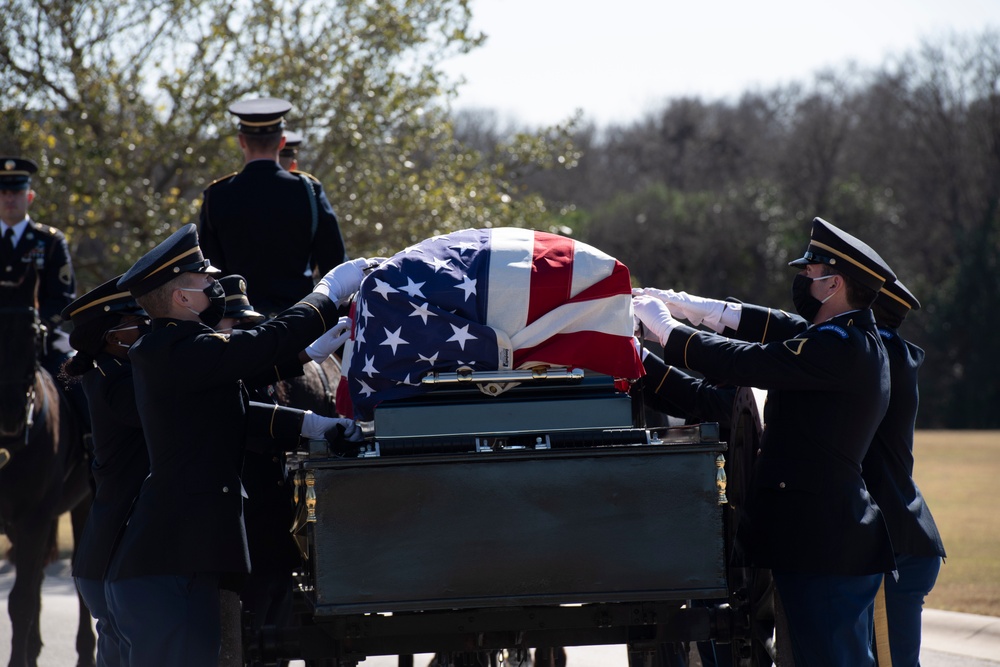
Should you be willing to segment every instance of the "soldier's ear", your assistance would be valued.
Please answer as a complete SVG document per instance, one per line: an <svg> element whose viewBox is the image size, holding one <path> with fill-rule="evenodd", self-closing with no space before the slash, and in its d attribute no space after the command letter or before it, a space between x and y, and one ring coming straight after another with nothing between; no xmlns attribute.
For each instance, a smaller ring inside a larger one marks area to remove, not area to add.
<svg viewBox="0 0 1000 667"><path fill-rule="evenodd" d="M171 297L172 302L185 308L188 300L183 288L179 287L176 287L172 290Z"/></svg>
<svg viewBox="0 0 1000 667"><path fill-rule="evenodd" d="M35 197L35 191L31 189L29 189L27 196L27 200L30 205L33 201Z"/></svg>

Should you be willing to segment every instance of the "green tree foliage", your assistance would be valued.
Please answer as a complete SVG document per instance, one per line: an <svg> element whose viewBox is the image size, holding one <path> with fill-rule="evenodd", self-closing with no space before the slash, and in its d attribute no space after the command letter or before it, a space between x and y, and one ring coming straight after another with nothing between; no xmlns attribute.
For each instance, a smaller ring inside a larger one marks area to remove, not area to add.
<svg viewBox="0 0 1000 667"><path fill-rule="evenodd" d="M518 135L501 146L491 160L457 142L444 106L455 90L440 74L440 62L478 47L484 37L470 33L468 0L266 0L246 2L227 0L82 0L75 1L11 0L0 16L0 83L7 92L3 102L3 151L35 157L41 165L33 216L67 231L82 286L88 287L128 267L135 258L183 223L196 221L202 189L210 182L243 166L228 105L235 100L259 96L283 97L294 103L288 126L306 137L299 165L322 180L340 220L350 255L387 254L424 237L461 228L500 225L547 227L552 217L540 195L525 193L517 175L529 168L566 165L573 159L568 126Z"/></svg>
<svg viewBox="0 0 1000 667"><path fill-rule="evenodd" d="M770 298L769 303L784 304L788 299L788 289L772 290L774 267L788 261L786 249L767 242L782 231L776 227L786 223L771 189L749 185L720 193L708 191L690 193L662 185L652 185L637 193L623 195L596 209L579 232L587 242L611 254L630 267L634 282L643 286L668 286L694 294L723 298L729 296L755 302L763 296ZM761 296L761 288L770 292Z"/></svg>

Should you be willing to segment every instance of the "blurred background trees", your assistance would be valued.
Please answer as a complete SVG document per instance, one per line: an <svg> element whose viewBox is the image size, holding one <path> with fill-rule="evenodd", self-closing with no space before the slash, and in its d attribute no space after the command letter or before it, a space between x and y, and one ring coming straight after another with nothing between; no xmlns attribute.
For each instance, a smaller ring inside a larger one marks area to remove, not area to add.
<svg viewBox="0 0 1000 667"><path fill-rule="evenodd" d="M112 271L126 269L139 255L181 224L196 219L202 190L209 182L243 167L233 118L225 109L235 100L260 96L283 97L295 105L287 126L305 136L299 164L325 184L352 254L384 254L436 233L490 224L545 225L548 213L539 195L522 192L515 175L526 167L555 168L570 147L562 128L510 137L492 163L456 142L444 103L454 94L453 84L443 81L437 64L477 46L483 37L468 33L470 12L466 1L270 0L239 2L228 0L88 0L63 2L12 0L0 17L0 85L4 91L2 122L3 151L37 158L41 169L33 215L66 230L83 287L92 286Z"/></svg>
<svg viewBox="0 0 1000 667"><path fill-rule="evenodd" d="M873 72L851 68L816 73L812 81L744 94L734 102L681 98L631 124L599 128L581 122L573 137L582 155L575 170L531 175L529 184L579 237L627 263L636 282L791 309L789 262L805 248L812 217L824 217L875 246L924 305L907 319L902 333L929 352L921 376L920 428L998 428L1000 354L992 338L1000 323L1000 38L994 30L975 35L956 35L900 56ZM482 142L481 134L470 130L458 138Z"/></svg>
<svg viewBox="0 0 1000 667"><path fill-rule="evenodd" d="M0 16L0 153L30 155L41 164L32 216L66 231L83 290L109 278L183 223L195 221L205 185L242 167L229 103L250 96L277 96L294 103L287 127L305 135L299 166L321 179L338 214L350 255L385 255L431 235L467 227L524 226L574 235L627 263L637 283L790 308L790 261L806 246L810 218L821 216L866 240L881 253L924 304L904 325L904 334L929 351L922 375L921 428L1000 428L1000 356L992 340L1000 319L1000 36L992 30L930 42L869 72L850 67L816 73L811 81L749 92L733 100L674 99L634 123L599 127L579 115L554 128L527 128L500 121L492 110L451 112L456 83L444 79L439 64L477 47L484 36L471 33L467 0L304 1L156 0L54 2L11 0Z"/></svg>

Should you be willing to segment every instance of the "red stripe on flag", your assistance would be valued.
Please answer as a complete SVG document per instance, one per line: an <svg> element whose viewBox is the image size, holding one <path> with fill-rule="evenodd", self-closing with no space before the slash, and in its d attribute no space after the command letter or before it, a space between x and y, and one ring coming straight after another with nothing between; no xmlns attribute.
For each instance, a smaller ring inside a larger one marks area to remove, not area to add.
<svg viewBox="0 0 1000 667"><path fill-rule="evenodd" d="M575 243L572 239L548 233L535 231L534 236L533 261L527 319L526 324L530 324L553 309L567 302L571 294L574 247Z"/></svg>
<svg viewBox="0 0 1000 667"><path fill-rule="evenodd" d="M349 369L347 363L343 363L341 376L335 391L335 410L338 415L346 417L354 417L354 413L350 391L349 379ZM354 345L355 332L354 325L356 321L357 309L357 300L352 300L348 314L351 320L350 342L347 345Z"/></svg>

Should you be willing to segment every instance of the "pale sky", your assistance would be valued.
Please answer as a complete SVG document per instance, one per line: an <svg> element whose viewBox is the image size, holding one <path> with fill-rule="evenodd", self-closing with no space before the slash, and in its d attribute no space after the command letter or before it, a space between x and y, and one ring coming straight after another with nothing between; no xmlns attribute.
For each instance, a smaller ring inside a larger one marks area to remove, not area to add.
<svg viewBox="0 0 1000 667"><path fill-rule="evenodd" d="M952 33L977 34L988 27L1000 29L1000 0L701 0L471 0L474 28L489 35L485 46L445 64L447 74L467 79L453 108L486 108L530 126L564 121L578 108L599 124L637 120L646 112L661 108L666 100L683 95L697 95L708 101L798 81L806 84L822 68L843 69L851 60L866 69L880 66L887 57L915 51L922 39L944 38Z"/></svg>

